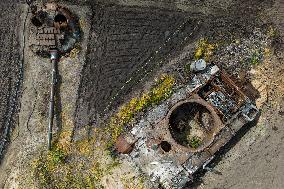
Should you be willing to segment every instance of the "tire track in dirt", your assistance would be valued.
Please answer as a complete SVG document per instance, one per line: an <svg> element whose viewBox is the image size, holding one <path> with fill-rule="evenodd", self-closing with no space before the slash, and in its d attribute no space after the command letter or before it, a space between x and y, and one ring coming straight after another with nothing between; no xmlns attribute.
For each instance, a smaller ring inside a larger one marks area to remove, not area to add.
<svg viewBox="0 0 284 189"><path fill-rule="evenodd" d="M123 90L117 97L114 104L109 108L113 108L120 104L124 95L127 95L143 75L137 75L137 71L144 65L161 44L162 45L170 34L174 32L186 19L183 13L151 8L120 7L114 6L108 6L95 11L95 15L93 19L93 35L90 40L89 51L86 64L83 71L77 106L77 113L76 117L78 126L87 124L92 121L97 113L101 113L107 106L113 97L123 88ZM151 63L144 68L149 71L155 67L154 63ZM176 49L177 43L168 50L161 53L165 55L170 51ZM125 86L127 80L135 75L135 80Z"/></svg>
<svg viewBox="0 0 284 189"><path fill-rule="evenodd" d="M19 41L18 37L20 21L20 14L19 7L16 1L8 1L4 2L0 2L0 66L0 128L0 158L4 147L8 138L10 128L13 124L13 119L17 102L18 94L19 82L20 68L21 63L20 56Z"/></svg>

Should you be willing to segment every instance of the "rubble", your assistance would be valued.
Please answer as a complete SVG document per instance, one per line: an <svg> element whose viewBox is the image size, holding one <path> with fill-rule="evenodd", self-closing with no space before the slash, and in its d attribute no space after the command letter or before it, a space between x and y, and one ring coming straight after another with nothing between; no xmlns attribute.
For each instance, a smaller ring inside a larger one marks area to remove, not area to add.
<svg viewBox="0 0 284 189"><path fill-rule="evenodd" d="M146 174L150 177L152 182L157 184L160 183L165 189L179 189L192 180L192 174L209 163L213 158L215 153L231 139L239 129L247 123L255 119L259 111L254 104L234 83L227 75L224 71L220 70L216 65L209 65L205 70L196 74L191 81L188 81L186 85L178 89L172 97L151 110L139 121L133 126L130 132L124 134L123 138L131 138L133 142L127 141L134 147L128 153L125 158L134 163ZM177 133L185 132L186 127L190 127L190 135L194 135L200 139L193 141L195 145L184 143L177 138ZM175 119L183 120L185 126L177 126ZM199 126L199 131L193 128L195 123ZM121 143L118 139L117 144Z"/></svg>
<svg viewBox="0 0 284 189"><path fill-rule="evenodd" d="M215 61L216 65L217 65L231 73L238 74L242 71L246 70L250 70L253 66L263 62L264 59L272 40L271 36L267 35L259 28L255 28L252 34L249 38L236 39L231 43L223 48L220 48L216 53L217 56ZM226 61L226 64L221 64Z"/></svg>

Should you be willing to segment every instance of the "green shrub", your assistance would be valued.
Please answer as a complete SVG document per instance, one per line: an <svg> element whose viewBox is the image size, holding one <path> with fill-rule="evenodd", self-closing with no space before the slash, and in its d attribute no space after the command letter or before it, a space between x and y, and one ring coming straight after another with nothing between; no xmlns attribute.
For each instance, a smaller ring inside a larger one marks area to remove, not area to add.
<svg viewBox="0 0 284 189"><path fill-rule="evenodd" d="M252 55L250 59L250 64L255 65L256 65L260 64L262 57L261 53L260 53L257 51L255 51Z"/></svg>
<svg viewBox="0 0 284 189"><path fill-rule="evenodd" d="M48 162L53 165L55 166L59 164L64 163L66 156L64 152L59 148L53 148L52 150L48 152Z"/></svg>
<svg viewBox="0 0 284 189"><path fill-rule="evenodd" d="M195 136L194 136L190 139L189 144L192 148L197 148L201 145L202 141L199 137Z"/></svg>

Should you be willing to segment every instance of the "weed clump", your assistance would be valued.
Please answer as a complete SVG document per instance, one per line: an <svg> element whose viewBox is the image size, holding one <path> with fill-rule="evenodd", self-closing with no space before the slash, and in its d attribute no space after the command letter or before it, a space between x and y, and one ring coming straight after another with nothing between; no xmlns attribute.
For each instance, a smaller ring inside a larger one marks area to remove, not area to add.
<svg viewBox="0 0 284 189"><path fill-rule="evenodd" d="M84 189L102 189L101 181L104 176L110 174L114 168L118 166L119 162L115 159L112 159L109 153L109 147L113 145L117 138L122 132L125 125L131 122L138 113L153 105L155 105L168 98L172 95L175 81L172 76L164 75L157 80L151 89L140 96L132 99L120 108L118 112L111 118L109 125L106 129L98 129L98 139L94 136L90 139L85 139L71 143L70 140L72 134L69 130L61 132L57 141L53 146L52 150L47 153L42 153L32 164L33 178L35 178L40 188L49 189L65 189L69 188ZM138 185L129 185L129 188L142 188L142 184L138 182ZM68 121L64 121L66 127L68 129L73 125Z"/></svg>
<svg viewBox="0 0 284 189"><path fill-rule="evenodd" d="M43 153L32 162L33 177L38 185L39 188L48 189L67 189L71 188L82 189L102 189L101 180L105 175L110 174L113 169L119 165L119 162L113 160L105 163L100 162L96 159L100 159L95 155L90 153L86 155L86 153L81 152L81 143L73 143L71 147L73 153L73 157L70 151L67 155L62 148L55 146L47 153ZM90 148L86 150L88 151L92 150L91 149L92 142L87 144L89 145L84 144L82 148Z"/></svg>
<svg viewBox="0 0 284 189"><path fill-rule="evenodd" d="M75 59L78 55L82 49L79 44L75 44L75 47L71 50L69 54L70 58Z"/></svg>
<svg viewBox="0 0 284 189"><path fill-rule="evenodd" d="M199 137L195 136L194 136L190 139L189 144L189 146L193 148L197 148L201 145L202 141Z"/></svg>
<svg viewBox="0 0 284 189"><path fill-rule="evenodd" d="M205 61L208 61L216 48L217 48L217 44L210 44L207 39L200 39L197 43L197 48L196 48L194 56L195 60L201 59L205 59Z"/></svg>
<svg viewBox="0 0 284 189"><path fill-rule="evenodd" d="M279 32L276 28L271 25L272 26L269 26L266 33L268 37L273 38L275 38L279 36Z"/></svg>
<svg viewBox="0 0 284 189"><path fill-rule="evenodd" d="M133 178L122 178L123 184L125 189L145 189L144 184L144 178L142 177L137 178L131 177Z"/></svg>
<svg viewBox="0 0 284 189"><path fill-rule="evenodd" d="M170 97L173 93L173 88L175 81L173 77L168 75L163 75L161 78L156 81L154 86L153 87L150 91L143 94L138 98L134 98L120 108L118 112L111 118L109 126L107 132L111 133L111 139L109 142L108 147L112 146L114 142L122 132L124 128L124 126L132 121L137 113L142 111L151 106L159 104L162 101Z"/></svg>
<svg viewBox="0 0 284 189"><path fill-rule="evenodd" d="M33 170L33 174L34 178L37 178L37 180L41 188L48 188L53 181L53 179L52 172L56 170L59 167L64 164L66 157L65 153L60 149L55 147L54 147L46 154L41 154L37 159L33 161L32 166Z"/></svg>

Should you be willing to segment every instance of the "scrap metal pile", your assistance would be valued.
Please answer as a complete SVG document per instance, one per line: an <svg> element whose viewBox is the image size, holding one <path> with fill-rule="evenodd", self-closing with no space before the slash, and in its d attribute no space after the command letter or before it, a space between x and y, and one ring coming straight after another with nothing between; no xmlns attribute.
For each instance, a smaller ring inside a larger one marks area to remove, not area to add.
<svg viewBox="0 0 284 189"><path fill-rule="evenodd" d="M193 174L199 169L206 166L213 158L215 153L223 146L247 123L255 119L259 112L252 101L244 94L228 76L225 72L221 70L215 65L209 65L206 69L195 74L192 80L188 81L186 85L178 89L172 97L148 112L145 116L132 127L131 131L119 137L116 143L117 150L123 154L122 156L138 166L144 173L150 177L152 182L158 186L160 183L165 189L182 188L193 179Z"/></svg>

